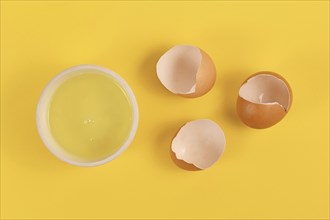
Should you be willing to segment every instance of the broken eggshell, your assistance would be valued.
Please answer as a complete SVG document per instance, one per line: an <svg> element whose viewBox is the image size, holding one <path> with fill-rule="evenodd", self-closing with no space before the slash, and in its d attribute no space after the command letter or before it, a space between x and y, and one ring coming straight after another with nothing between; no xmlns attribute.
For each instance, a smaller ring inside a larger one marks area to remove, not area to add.
<svg viewBox="0 0 330 220"><path fill-rule="evenodd" d="M292 92L290 87L286 80L283 77L276 73L267 71L263 71L252 75L244 82L240 88L236 106L238 115L243 123L250 127L259 129L271 127L280 121L286 115L290 108L292 100Z"/></svg>
<svg viewBox="0 0 330 220"><path fill-rule="evenodd" d="M171 149L171 156L174 162L180 167L187 170L199 170L206 169L212 166L220 157L224 151L226 142L223 130L214 122L210 120L206 119L201 119L199 120L191 121L182 126L175 137L172 142Z"/></svg>
<svg viewBox="0 0 330 220"><path fill-rule="evenodd" d="M156 67L158 77L160 81L167 89L173 93L186 97L192 98L201 96L207 93L213 86L215 82L216 78L216 71L215 66L209 55L199 48L193 46L187 45L177 45L168 50L159 60Z"/></svg>

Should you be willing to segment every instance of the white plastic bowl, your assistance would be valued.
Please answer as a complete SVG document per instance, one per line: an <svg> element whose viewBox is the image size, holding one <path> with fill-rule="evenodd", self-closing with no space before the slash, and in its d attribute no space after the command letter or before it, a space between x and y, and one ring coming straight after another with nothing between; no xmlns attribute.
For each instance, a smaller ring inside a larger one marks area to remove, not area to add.
<svg viewBox="0 0 330 220"><path fill-rule="evenodd" d="M39 134L43 142L48 149L58 158L68 163L79 166L96 166L104 164L114 159L120 155L129 145L132 141L136 133L138 125L138 107L136 99L133 92L127 83L118 75L112 71L102 67L94 65L78 65L65 70L53 78L47 85L43 91L40 98L38 103L36 115L37 127ZM81 74L85 72L90 70L94 71L101 72L110 76L121 86L128 96L132 106L133 112L132 121L132 125L131 130L127 138L124 142L115 153L101 160L95 161L82 161L74 155L68 153L57 143L52 134L49 128L48 119L48 115L49 105L53 95L57 88L64 82L70 78L76 75Z"/></svg>

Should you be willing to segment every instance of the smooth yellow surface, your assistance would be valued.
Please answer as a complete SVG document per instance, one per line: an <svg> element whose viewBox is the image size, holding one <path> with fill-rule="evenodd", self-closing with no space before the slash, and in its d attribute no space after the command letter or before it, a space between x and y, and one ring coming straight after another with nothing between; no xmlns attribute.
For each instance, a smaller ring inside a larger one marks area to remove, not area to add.
<svg viewBox="0 0 330 220"><path fill-rule="evenodd" d="M132 128L132 121L133 113L131 104L128 96L119 84L110 77L97 73L86 73L72 77L59 86L51 98L48 114L50 130L56 141L65 151L83 161L93 162L107 158L118 150L128 137Z"/></svg>
<svg viewBox="0 0 330 220"><path fill-rule="evenodd" d="M117 2L59 1L11 2L1 2L1 217L5 219L110 219L127 218L154 219L158 218L187 219L325 219L329 218L329 2L268 1L258 2ZM140 120L137 135L131 146L118 158L105 165L92 168L83 168L69 165L56 159L43 145L37 133L35 122L36 105L40 94L47 82L59 72L68 67L87 63L97 64L116 71L129 82L137 97L140 113ZM293 104L288 115L276 126L263 130L250 129L240 122L234 109L239 86L250 74L263 70L270 70L282 74L293 88ZM161 55L174 44L191 44L199 46L212 57L217 68L217 80L213 89L202 98L188 99L173 95L160 84L155 73L155 65ZM208 170L197 172L190 172L178 169L169 156L169 148L172 138L181 125L188 121L200 118L209 118L220 124L227 138L226 150L221 160Z"/></svg>

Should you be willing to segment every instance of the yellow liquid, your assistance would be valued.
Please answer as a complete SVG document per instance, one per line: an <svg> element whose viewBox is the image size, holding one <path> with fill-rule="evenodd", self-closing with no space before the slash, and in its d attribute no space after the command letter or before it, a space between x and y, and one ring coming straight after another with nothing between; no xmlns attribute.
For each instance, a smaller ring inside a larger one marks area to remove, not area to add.
<svg viewBox="0 0 330 220"><path fill-rule="evenodd" d="M109 76L98 73L86 73L72 77L64 82L55 92L52 98L49 108L49 126L52 134L58 144L68 153L80 158L83 161L97 161L105 158L117 151L127 138L132 127L132 122L133 110L128 96L118 83Z"/></svg>

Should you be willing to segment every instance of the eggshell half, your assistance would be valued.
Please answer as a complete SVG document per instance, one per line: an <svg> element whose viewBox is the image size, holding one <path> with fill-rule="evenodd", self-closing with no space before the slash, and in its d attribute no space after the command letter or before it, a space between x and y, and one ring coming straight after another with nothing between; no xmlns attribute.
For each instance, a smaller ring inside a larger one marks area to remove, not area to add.
<svg viewBox="0 0 330 220"><path fill-rule="evenodd" d="M160 81L167 89L173 93L186 97L192 98L201 96L207 93L213 86L215 82L216 78L216 71L215 66L209 55L199 48L193 46L187 45L177 45L167 51L159 60L156 67L157 71L157 75Z"/></svg>
<svg viewBox="0 0 330 220"><path fill-rule="evenodd" d="M178 166L184 169L189 170L193 170L206 169L212 166L220 157L223 153L225 148L225 142L226 144L224 133L220 127L214 122L210 120L206 119L201 119L186 123L179 131L174 139L173 139L171 147L172 152L172 158Z"/></svg>
<svg viewBox="0 0 330 220"><path fill-rule="evenodd" d="M249 126L249 127L261 129L270 127L282 120L289 110L292 102L292 91L288 83L283 77L276 73L267 71L259 72L251 76L244 82L240 88L237 100L237 112L242 122Z"/></svg>

